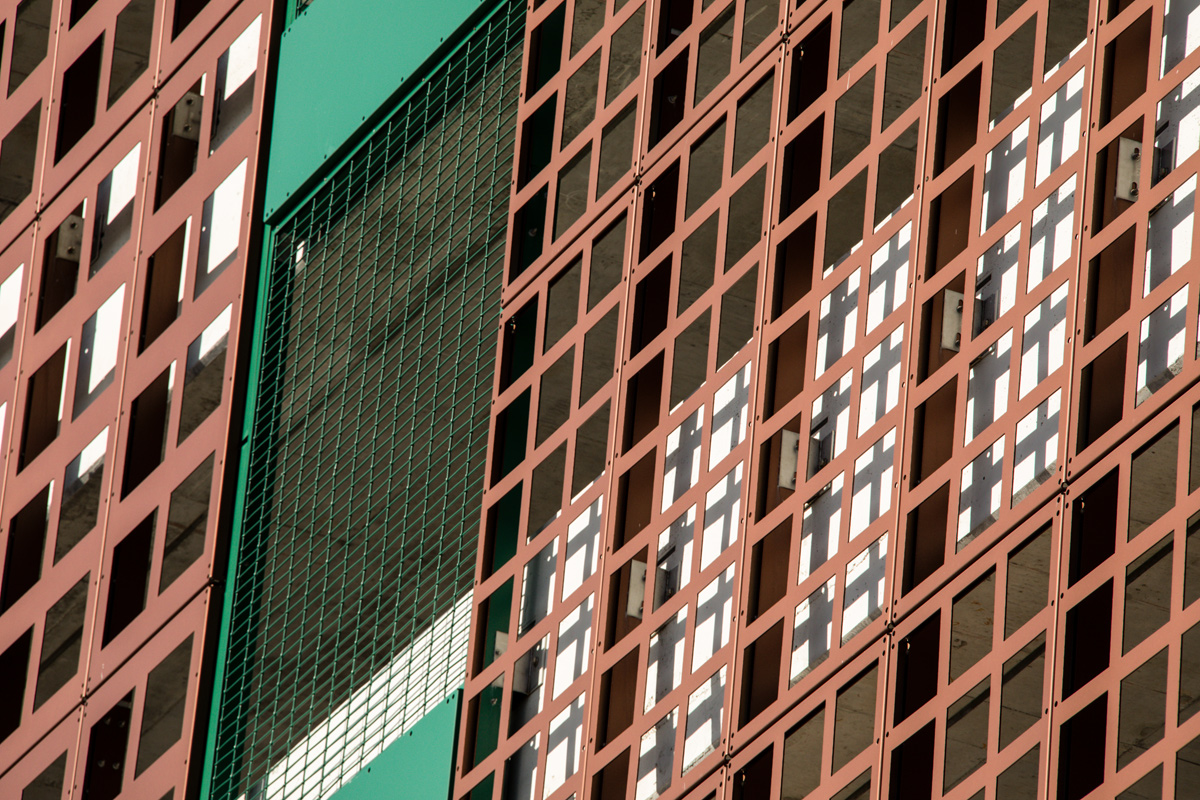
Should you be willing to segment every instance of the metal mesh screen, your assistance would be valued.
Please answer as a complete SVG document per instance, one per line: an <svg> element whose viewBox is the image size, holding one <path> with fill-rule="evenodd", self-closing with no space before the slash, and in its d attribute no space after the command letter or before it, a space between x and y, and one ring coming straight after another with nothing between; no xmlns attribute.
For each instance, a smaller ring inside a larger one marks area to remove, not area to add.
<svg viewBox="0 0 1200 800"><path fill-rule="evenodd" d="M501 2L309 199L272 236L263 312L261 356L244 498L244 519L231 598L233 604L213 770L214 797L277 796L278 776L266 774L310 731L355 694L471 588L488 422L523 35L524 0ZM384 726L461 681L465 650L434 644L420 679L364 703L383 710ZM328 741L316 770L310 754L306 775L356 768L364 756L347 743ZM454 618L454 639L465 638L469 615Z"/></svg>

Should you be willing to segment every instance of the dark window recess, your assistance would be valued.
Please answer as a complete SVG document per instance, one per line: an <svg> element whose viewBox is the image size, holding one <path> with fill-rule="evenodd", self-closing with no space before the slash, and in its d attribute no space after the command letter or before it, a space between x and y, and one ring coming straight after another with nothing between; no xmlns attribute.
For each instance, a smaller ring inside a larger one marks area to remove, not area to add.
<svg viewBox="0 0 1200 800"><path fill-rule="evenodd" d="M950 705L946 712L946 738L943 783L943 791L948 792L967 778L987 762L988 750L988 721L991 699L989 678L985 678Z"/></svg>
<svg viewBox="0 0 1200 800"><path fill-rule="evenodd" d="M730 199L727 213L726 238L726 246L724 262L724 271L728 271L754 250L765 232L763 228L764 201L766 187L765 166L748 179L738 188Z"/></svg>
<svg viewBox="0 0 1200 800"><path fill-rule="evenodd" d="M209 511L214 461L215 455L211 454L171 493L163 551L163 559L158 592L162 593L188 568L200 558L204 551Z"/></svg>
<svg viewBox="0 0 1200 800"><path fill-rule="evenodd" d="M764 416L768 419L803 391L807 369L806 361L809 318L807 314L769 344L767 354L767 383L764 404Z"/></svg>
<svg viewBox="0 0 1200 800"><path fill-rule="evenodd" d="M775 0L745 0L742 17L743 25L741 51L741 59L744 61L758 45L765 41L780 25L779 12L779 7Z"/></svg>
<svg viewBox="0 0 1200 800"><path fill-rule="evenodd" d="M40 101L0 140L0 223L28 197L32 189L37 150L41 105ZM39 0L49 7L49 0ZM0 26L0 36L4 32Z"/></svg>
<svg viewBox="0 0 1200 800"><path fill-rule="evenodd" d="M557 94L552 94L542 105L531 113L522 125L518 173L518 188L523 188L548 165L553 154L557 99Z"/></svg>
<svg viewBox="0 0 1200 800"><path fill-rule="evenodd" d="M999 121L1023 94L1031 88L1032 84L1037 17L1030 17L1018 30L996 49L993 64L989 117L993 121Z"/></svg>
<svg viewBox="0 0 1200 800"><path fill-rule="evenodd" d="M864 167L856 176L848 181L829 202L823 258L822 262L825 270L837 265L850 255L853 249L862 243L865 217L868 170ZM834 224L827 224L831 219Z"/></svg>
<svg viewBox="0 0 1200 800"><path fill-rule="evenodd" d="M928 229L929 253L926 263L929 277L933 275L952 261L966 248L970 234L973 174L972 168L933 200L930 207L930 220Z"/></svg>
<svg viewBox="0 0 1200 800"><path fill-rule="evenodd" d="M632 84L641 71L643 33L644 29L645 4L637 9L612 37L609 49L609 59L604 100L604 106L611 104L626 88ZM598 26L603 24L602 20L598 22ZM598 13L603 17L603 10ZM603 6L603 0L598 3Z"/></svg>
<svg viewBox="0 0 1200 800"><path fill-rule="evenodd" d="M510 266L509 283L517 279L542 253L545 241L545 230L548 187L543 186L514 215L512 235L512 255Z"/></svg>
<svg viewBox="0 0 1200 800"><path fill-rule="evenodd" d="M1072 504L1071 536L1068 573L1069 582L1068 586L1072 586L1090 573L1112 555L1115 549L1117 521L1117 502L1119 490L1119 470L1115 468L1081 494Z"/></svg>
<svg viewBox="0 0 1200 800"><path fill-rule="evenodd" d="M615 544L618 548L634 537L649 524L653 511L653 488L655 476L655 451L653 449L619 478L616 511Z"/></svg>
<svg viewBox="0 0 1200 800"><path fill-rule="evenodd" d="M951 640L953 644L950 653L949 677L952 682L977 663L990 652L992 643L996 573L994 567L964 591L954 598L951 615Z"/></svg>
<svg viewBox="0 0 1200 800"><path fill-rule="evenodd" d="M480 604L476 620L472 627L476 637L483 637L483 646L475 649L477 654L475 669L476 674L494 662L496 657L506 652L512 607L513 580L509 579L491 595ZM478 759L488 754L480 754L477 748L476 755Z"/></svg>
<svg viewBox="0 0 1200 800"><path fill-rule="evenodd" d="M659 10L659 21L657 35L657 51L661 52L677 39L690 25L692 21L694 0L663 0Z"/></svg>
<svg viewBox="0 0 1200 800"><path fill-rule="evenodd" d="M996 798L1022 798L1037 797L1042 782L1039 778L1040 766L1040 745L1035 745L1015 763L1003 772L997 781Z"/></svg>
<svg viewBox="0 0 1200 800"><path fill-rule="evenodd" d="M89 278L97 273L131 238L135 203L132 196L126 201L124 206L118 209L112 209L113 174L111 173L100 182L97 191L97 198L89 268Z"/></svg>
<svg viewBox="0 0 1200 800"><path fill-rule="evenodd" d="M563 505L563 493L567 443L563 442L534 468L530 482L530 496L527 531L527 539L531 539L555 519Z"/></svg>
<svg viewBox="0 0 1200 800"><path fill-rule="evenodd" d="M1168 534L1127 567L1125 575L1122 653L1127 653L1158 630L1169 621L1171 603L1173 534Z"/></svg>
<svg viewBox="0 0 1200 800"><path fill-rule="evenodd" d="M1128 789L1117 796L1117 800L1142 800L1146 798L1157 798L1162 797L1163 783L1163 765L1159 764L1137 781ZM1179 785L1195 786L1194 783L1183 784Z"/></svg>
<svg viewBox="0 0 1200 800"><path fill-rule="evenodd" d="M25 787L19 800L61 800L66 774L67 753L65 751L56 759L29 784Z"/></svg>
<svg viewBox="0 0 1200 800"><path fill-rule="evenodd" d="M611 405L607 401L591 417L580 426L576 434L574 461L572 473L571 497L575 497L604 473L607 450L610 411Z"/></svg>
<svg viewBox="0 0 1200 800"><path fill-rule="evenodd" d="M539 446L566 422L572 409L572 384L575 351L573 347L566 352L540 376L535 446Z"/></svg>
<svg viewBox="0 0 1200 800"><path fill-rule="evenodd" d="M699 38L697 72L695 82L693 105L698 106L729 74L733 48L735 17L735 4L730 4L701 34Z"/></svg>
<svg viewBox="0 0 1200 800"><path fill-rule="evenodd" d="M931 721L891 752L891 777L889 793L890 800L900 800L933 796L933 782L935 743L935 722Z"/></svg>
<svg viewBox="0 0 1200 800"><path fill-rule="evenodd" d="M672 274L672 259L668 257L637 284L635 291L634 314L630 357L635 356L666 329L670 304L669 300Z"/></svg>
<svg viewBox="0 0 1200 800"><path fill-rule="evenodd" d="M565 148L594 120L599 79L599 73L602 51L598 50L568 78L566 86L563 118L560 143L560 148Z"/></svg>
<svg viewBox="0 0 1200 800"><path fill-rule="evenodd" d="M175 0L173 20L172 39L178 37L184 30L200 13L206 6L209 0Z"/></svg>
<svg viewBox="0 0 1200 800"><path fill-rule="evenodd" d="M600 156L597 179L596 198L602 197L631 169L635 139L637 117L636 112L637 103L635 98L612 121L603 128L600 149Z"/></svg>
<svg viewBox="0 0 1200 800"><path fill-rule="evenodd" d="M878 40L880 0L846 0L842 5L841 30L839 48L838 77L840 77L874 47Z"/></svg>
<svg viewBox="0 0 1200 800"><path fill-rule="evenodd" d="M1100 125L1105 125L1127 108L1145 92L1151 41L1152 11L1147 10L1143 15L1129 25L1110 43L1105 47L1100 108Z"/></svg>
<svg viewBox="0 0 1200 800"><path fill-rule="evenodd" d="M604 0L568 0L573 6L572 20L571 55L573 56L592 40L603 27L605 13Z"/></svg>
<svg viewBox="0 0 1200 800"><path fill-rule="evenodd" d="M86 49L64 73L61 94L58 131L55 150L55 162L60 161L91 129L95 121L98 98L101 65L103 53L103 33Z"/></svg>
<svg viewBox="0 0 1200 800"><path fill-rule="evenodd" d="M1049 587L1049 573L1053 535L1048 522L1044 527L1009 554L1005 595L1005 638L1013 634L1045 607L1047 603Z"/></svg>
<svg viewBox="0 0 1200 800"><path fill-rule="evenodd" d="M515 313L503 324L502 337L502 351L500 367L500 387L502 391L514 384L531 366L535 357L538 316L538 299L535 297Z"/></svg>
<svg viewBox="0 0 1200 800"><path fill-rule="evenodd" d="M781 620L756 639L743 652L740 727L746 725L772 704L778 698L783 641L783 621ZM747 797L760 797L766 795L752 794ZM768 786L769 782L769 769L768 765Z"/></svg>
<svg viewBox="0 0 1200 800"><path fill-rule="evenodd" d="M793 120L814 103L827 90L830 68L831 18L827 18L807 34L794 52L792 58L792 70L788 104L788 121Z"/></svg>
<svg viewBox="0 0 1200 800"><path fill-rule="evenodd" d="M210 134L209 153L215 152L239 127L249 117L253 110L257 73L253 72L231 91L228 85L230 52L226 50L218 59L217 65Z"/></svg>
<svg viewBox="0 0 1200 800"><path fill-rule="evenodd" d="M531 389L526 389L502 411L496 417L492 462L492 481L493 485L512 472L525 458L527 446Z"/></svg>
<svg viewBox="0 0 1200 800"><path fill-rule="evenodd" d="M1122 337L1083 368L1080 382L1081 389L1078 445L1075 452L1080 452L1093 443L1122 419L1125 377L1125 359L1127 336Z"/></svg>
<svg viewBox="0 0 1200 800"><path fill-rule="evenodd" d="M532 95L557 74L561 65L566 3L562 3L548 15L532 33L530 39L527 95Z"/></svg>
<svg viewBox="0 0 1200 800"><path fill-rule="evenodd" d="M934 156L933 175L937 176L952 165L975 144L978 130L981 98L981 83L982 67L967 74L951 89L942 96L938 103L937 137Z"/></svg>
<svg viewBox="0 0 1200 800"><path fill-rule="evenodd" d="M132 691L114 705L90 730L83 786L83 796L90 800L114 800L121 792L125 767L134 696Z"/></svg>
<svg viewBox="0 0 1200 800"><path fill-rule="evenodd" d="M626 785L629 769L630 751L628 747L596 773L592 780L592 790L590 797L596 800L626 800Z"/></svg>
<svg viewBox="0 0 1200 800"><path fill-rule="evenodd" d="M1180 639L1180 685L1178 705L1178 723L1182 725L1200 710L1200 622L1185 632ZM1200 758L1196 764L1200 768Z"/></svg>
<svg viewBox="0 0 1200 800"><path fill-rule="evenodd" d="M0 742L5 741L20 725L25 698L25 690L28 671L33 629L29 628L0 654L0 680L5 688L4 692L0 692Z"/></svg>
<svg viewBox="0 0 1200 800"><path fill-rule="evenodd" d="M82 453L68 464L64 477L58 527L55 541L54 564L60 560L94 528L97 522L103 480L105 457L100 458L92 463L85 465ZM107 441L107 430L104 435Z"/></svg>
<svg viewBox="0 0 1200 800"><path fill-rule="evenodd" d="M741 350L752 339L756 317L756 296L758 280L758 268L755 264L721 298L717 348L717 369L719 369Z"/></svg>
<svg viewBox="0 0 1200 800"><path fill-rule="evenodd" d="M578 220L586 208L589 200L589 186L592 157L592 147L588 145L558 174L557 182L553 237L557 240Z"/></svg>
<svg viewBox="0 0 1200 800"><path fill-rule="evenodd" d="M833 736L832 770L837 772L875 741L878 664L874 664L842 687L837 694Z"/></svg>
<svg viewBox="0 0 1200 800"><path fill-rule="evenodd" d="M70 4L69 27L74 27L86 14L95 4L97 0L70 0Z"/></svg>
<svg viewBox="0 0 1200 800"><path fill-rule="evenodd" d="M1177 422L1159 434L1135 453L1131 461L1129 513L1127 538L1130 540L1157 521L1175 506L1177 472L1177 459L1179 447L1179 426Z"/></svg>
<svg viewBox="0 0 1200 800"><path fill-rule="evenodd" d="M35 693L34 711L78 674L88 595L89 574L80 580L51 607L46 615Z"/></svg>
<svg viewBox="0 0 1200 800"><path fill-rule="evenodd" d="M1058 766L1058 798L1065 800L1081 800L1103 782L1106 762L1105 753L1107 727L1107 693L1099 697L1061 726Z"/></svg>
<svg viewBox="0 0 1200 800"><path fill-rule="evenodd" d="M183 277L183 257L187 245L188 225L184 223L148 258L146 284L143 296L142 321L137 350L140 354L158 338L177 318L180 310L180 288Z"/></svg>
<svg viewBox="0 0 1200 800"><path fill-rule="evenodd" d="M66 343L31 376L27 385L26 404L18 469L24 469L55 440L59 432L60 412L67 346Z"/></svg>
<svg viewBox="0 0 1200 800"><path fill-rule="evenodd" d="M823 705L787 733L784 741L782 773L782 798L803 798L818 788L821 780L824 739L825 705Z"/></svg>
<svg viewBox="0 0 1200 800"><path fill-rule="evenodd" d="M821 167L824 136L824 115L820 115L785 147L780 199L781 205L781 219L785 219L815 195L821 184Z"/></svg>
<svg viewBox="0 0 1200 800"><path fill-rule="evenodd" d="M156 514L152 513L114 546L109 578L108 592L102 641L102 646L106 646L145 610L148 591Z"/></svg>
<svg viewBox="0 0 1200 800"><path fill-rule="evenodd" d="M922 95L926 34L926 22L922 21L897 45L887 55L881 130L885 130Z"/></svg>
<svg viewBox="0 0 1200 800"><path fill-rule="evenodd" d="M602 747L616 738L627 729L632 722L637 696L636 688L638 681L638 661L639 649L635 648L602 675L599 709L602 709L598 720L597 747Z"/></svg>
<svg viewBox="0 0 1200 800"><path fill-rule="evenodd" d="M626 237L626 217L623 215L595 239L592 247L590 264L588 272L588 294L587 307L589 311L606 297L619 285L624 269Z"/></svg>
<svg viewBox="0 0 1200 800"><path fill-rule="evenodd" d="M870 142L874 128L873 119L875 68L871 69L838 97L835 104L830 176L835 176L857 156L862 153ZM866 0L856 0L856 4L861 4Z"/></svg>
<svg viewBox="0 0 1200 800"><path fill-rule="evenodd" d="M1086 0L1050 0L1047 18L1045 55L1043 69L1047 72L1067 58L1070 54L1087 36L1089 11L1092 4Z"/></svg>
<svg viewBox="0 0 1200 800"><path fill-rule="evenodd" d="M658 425L662 395L664 356L660 353L627 382L625 397L625 423L623 452L627 451L641 441Z"/></svg>
<svg viewBox="0 0 1200 800"><path fill-rule="evenodd" d="M901 639L897 645L897 656L898 668L896 681L895 720L899 723L918 710L937 694L940 671L940 612L935 614Z"/></svg>
<svg viewBox="0 0 1200 800"><path fill-rule="evenodd" d="M1063 686L1063 698L1069 697L1108 668L1111 630L1113 584L1109 580L1069 610L1066 615L1066 629Z"/></svg>
<svg viewBox="0 0 1200 800"><path fill-rule="evenodd" d="M652 147L660 142L682 121L686 104L686 90L688 71L689 49L685 49L671 61L654 79L651 111L649 147Z"/></svg>
<svg viewBox="0 0 1200 800"><path fill-rule="evenodd" d="M720 226L720 210L714 210L711 215L692 232L683 243L676 314L680 315L707 292L713 285L716 263L717 240Z"/></svg>
<svg viewBox="0 0 1200 800"><path fill-rule="evenodd" d="M1135 248L1135 226L1116 239L1089 263L1085 312L1084 343L1091 341L1127 312L1130 306Z"/></svg>
<svg viewBox="0 0 1200 800"><path fill-rule="evenodd" d="M697 391L706 379L709 359L709 343L711 324L711 312L707 308L674 342L669 406L672 410Z"/></svg>
<svg viewBox="0 0 1200 800"><path fill-rule="evenodd" d="M772 111L775 81L775 74L773 70L767 77L763 79L740 99L737 106L733 154L732 172L736 174L745 164L765 147L770 139L773 116Z"/></svg>
<svg viewBox="0 0 1200 800"><path fill-rule="evenodd" d="M644 199L639 260L644 259L675 232L679 192L679 162L676 161L646 188Z"/></svg>
<svg viewBox="0 0 1200 800"><path fill-rule="evenodd" d="M612 379L615 368L615 354L618 316L619 308L615 306L586 333L584 343L583 368L579 401L581 406Z"/></svg>
<svg viewBox="0 0 1200 800"><path fill-rule="evenodd" d="M135 776L140 775L179 740L182 734L192 652L192 637L190 636L149 672L140 730Z"/></svg>
<svg viewBox="0 0 1200 800"><path fill-rule="evenodd" d="M179 99L165 117L162 124L155 208L161 207L191 176L196 170L203 111L202 85L198 81Z"/></svg>
<svg viewBox="0 0 1200 800"><path fill-rule="evenodd" d="M724 159L726 132L725 116L722 116L719 122L692 145L689 152L684 217L689 217L720 189L725 171Z"/></svg>
<svg viewBox="0 0 1200 800"><path fill-rule="evenodd" d="M903 593L906 594L939 569L944 564L949 503L949 484L946 484L930 496L909 514L905 540Z"/></svg>
<svg viewBox="0 0 1200 800"><path fill-rule="evenodd" d="M11 53L8 90L10 97L31 73L41 64L47 53L50 32L54 21L54 0L23 0L17 8L13 33L13 47Z"/></svg>
<svg viewBox="0 0 1200 800"><path fill-rule="evenodd" d="M165 454L166 439L169 417L172 367L168 367L132 402L129 414L129 431L126 446L125 468L122 483L122 497L126 496L157 468Z"/></svg>
<svg viewBox="0 0 1200 800"><path fill-rule="evenodd" d="M914 488L948 461L954 449L954 426L957 396L957 376L942 386L915 410L914 419L913 451L910 486Z"/></svg>
<svg viewBox="0 0 1200 800"><path fill-rule="evenodd" d="M1000 721L1000 749L1006 747L1034 724L1041 719L1043 711L1043 700L1046 654L1046 635L1043 631L1033 641L1004 663L1002 674Z"/></svg>
<svg viewBox="0 0 1200 800"><path fill-rule="evenodd" d="M631 631L640 625L644 616L642 604L639 600L644 600L644 586L647 550L644 548L610 576L609 591L608 623L605 640L605 651L618 644ZM610 738L622 729L611 731L603 729L598 733L607 742L606 735ZM634 592L635 582L640 589L641 599ZM604 708L607 704L603 695L600 707ZM629 689L634 688L631 680Z"/></svg>
<svg viewBox="0 0 1200 800"><path fill-rule="evenodd" d="M786 594L791 536L791 518L779 525L761 540L753 545L751 559L751 573L749 587L748 621L752 622L772 608Z"/></svg>
<svg viewBox="0 0 1200 800"><path fill-rule="evenodd" d="M948 0L943 31L944 48L942 55L942 71L943 76L983 41L986 24L987 10L986 4L979 3L974 0Z"/></svg>
<svg viewBox="0 0 1200 800"><path fill-rule="evenodd" d="M1163 738L1166 719L1166 704L1168 672L1168 650L1164 648L1123 679L1120 684L1117 747L1117 770L1122 769L1153 746Z"/></svg>
<svg viewBox="0 0 1200 800"><path fill-rule="evenodd" d="M484 578L489 577L511 560L516 553L520 536L521 518L522 484L518 484L487 510L486 531L481 560L484 566Z"/></svg>
<svg viewBox="0 0 1200 800"><path fill-rule="evenodd" d="M812 286L815 249L816 217L812 216L803 223L777 246L774 267L771 320L776 320L809 292Z"/></svg>
<svg viewBox="0 0 1200 800"><path fill-rule="evenodd" d="M578 257L549 284L545 313L543 352L547 351L575 326L578 319L578 306L582 269L582 260Z"/></svg>
<svg viewBox="0 0 1200 800"><path fill-rule="evenodd" d="M40 578L45 547L51 487L47 486L10 519L2 580L0 587L0 613L7 611L33 587Z"/></svg>
<svg viewBox="0 0 1200 800"><path fill-rule="evenodd" d="M1183 600L1184 608L1188 607L1200 597L1200 514L1196 514L1188 519L1186 531ZM1200 697L1199 691L1196 697Z"/></svg>
<svg viewBox="0 0 1200 800"><path fill-rule="evenodd" d="M76 289L84 246L84 234L85 230L84 209L82 205L68 215L48 237L45 244L35 330L39 330L57 314L74 296Z"/></svg>
<svg viewBox="0 0 1200 800"><path fill-rule="evenodd" d="M734 777L733 790L733 800L754 800L770 797L774 747L767 747L762 753L757 756L745 767L737 772Z"/></svg>
<svg viewBox="0 0 1200 800"><path fill-rule="evenodd" d="M476 765L495 751L499 737L500 715L504 691L504 681L503 676L481 690L479 694L467 703L466 724L466 743L464 749L464 762L472 766ZM492 781L490 776L481 784L487 786L486 800L492 800ZM471 800L475 800L475 791L471 796ZM483 795L478 800L485 800Z"/></svg>
<svg viewBox="0 0 1200 800"><path fill-rule="evenodd" d="M877 228L888 216L897 211L915 193L917 156L916 152L918 123L914 122L909 128L899 134L896 139L885 148L879 157L874 214L874 224Z"/></svg>
<svg viewBox="0 0 1200 800"><path fill-rule="evenodd" d="M154 0L131 0L117 16L111 69L107 100L108 107L112 106L145 71L148 67L153 32Z"/></svg>
<svg viewBox="0 0 1200 800"><path fill-rule="evenodd" d="M228 315L224 322L225 332L215 341L211 340L221 329L220 317L200 336L195 339L188 347L183 383L178 438L179 444L205 422L221 403L225 378L225 365L228 346Z"/></svg>

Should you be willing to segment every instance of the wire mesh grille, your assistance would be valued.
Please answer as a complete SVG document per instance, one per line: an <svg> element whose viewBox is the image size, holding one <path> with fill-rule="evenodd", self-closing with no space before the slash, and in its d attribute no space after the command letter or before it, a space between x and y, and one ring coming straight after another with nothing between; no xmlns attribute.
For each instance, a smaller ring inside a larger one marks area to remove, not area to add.
<svg viewBox="0 0 1200 800"><path fill-rule="evenodd" d="M469 591L473 576L485 451L524 25L524 0L504 0L492 11L326 182L273 235L263 312L262 355L248 461L242 537L237 558L225 682L218 712L214 797L293 795L293 788L264 780L273 765ZM365 700L385 725L405 717L404 709L461 682L465 652L446 643L431 650L423 681L410 681L403 692ZM308 763L301 781L358 766L364 757L348 742L325 742L323 764ZM465 637L468 618L453 617L460 628L449 639Z"/></svg>

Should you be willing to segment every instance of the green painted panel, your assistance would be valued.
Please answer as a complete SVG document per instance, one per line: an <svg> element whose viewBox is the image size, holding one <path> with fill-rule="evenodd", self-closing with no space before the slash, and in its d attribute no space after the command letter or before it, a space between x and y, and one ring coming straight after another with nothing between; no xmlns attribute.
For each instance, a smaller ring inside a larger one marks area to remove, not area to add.
<svg viewBox="0 0 1200 800"><path fill-rule="evenodd" d="M284 31L280 41L273 126L266 191L265 214L268 220L308 183L330 157L338 155L346 143L417 73L424 62L484 3L480 0L326 0L313 4Z"/></svg>
<svg viewBox="0 0 1200 800"><path fill-rule="evenodd" d="M460 688L360 770L351 781L336 792L330 800L387 800L391 798L449 798L456 750L456 729L462 692Z"/></svg>

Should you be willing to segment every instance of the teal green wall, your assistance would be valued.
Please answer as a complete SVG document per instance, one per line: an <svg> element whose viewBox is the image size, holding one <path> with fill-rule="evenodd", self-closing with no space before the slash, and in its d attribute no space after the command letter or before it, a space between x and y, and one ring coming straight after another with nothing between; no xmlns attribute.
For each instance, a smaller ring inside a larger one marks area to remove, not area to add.
<svg viewBox="0 0 1200 800"><path fill-rule="evenodd" d="M332 796L331 800L387 800L391 798L426 798L433 800L450 797L455 757L456 729L462 692L461 688L390 745Z"/></svg>
<svg viewBox="0 0 1200 800"><path fill-rule="evenodd" d="M482 0L318 0L285 29L280 42L269 167L266 181L265 218L270 221L291 197L311 188L309 181L404 84L455 30L483 4Z"/></svg>

